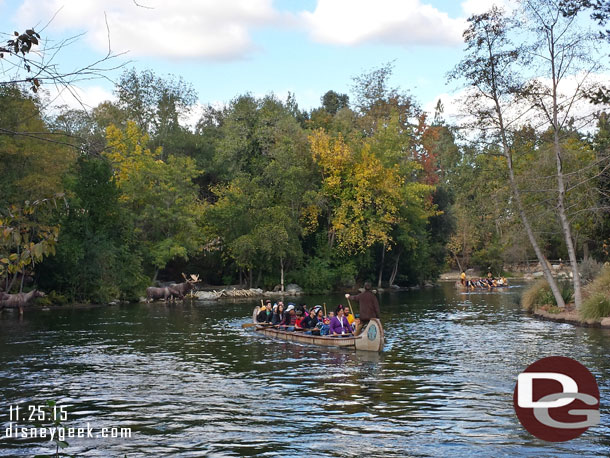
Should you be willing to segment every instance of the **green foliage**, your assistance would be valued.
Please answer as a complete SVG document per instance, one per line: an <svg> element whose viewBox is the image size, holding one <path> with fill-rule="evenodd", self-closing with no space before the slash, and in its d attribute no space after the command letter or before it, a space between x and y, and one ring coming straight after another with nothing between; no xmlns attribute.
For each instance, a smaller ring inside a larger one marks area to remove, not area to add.
<svg viewBox="0 0 610 458"><path fill-rule="evenodd" d="M304 288L309 292L327 292L333 290L336 286L343 285L352 285L357 270L354 262L334 262L328 259L322 258L312 258L307 261L304 267L295 272L292 277L293 280Z"/></svg>
<svg viewBox="0 0 610 458"><path fill-rule="evenodd" d="M193 180L202 173L191 158L171 155L165 160L161 159L161 150L152 151L147 148L148 138L133 122L128 122L124 132L112 125L106 130L109 150L106 154L114 168L121 201L134 217L136 234L146 249L143 251L146 261L156 269L164 268L169 261L177 258L188 259L191 254L201 251L203 243L203 235L201 220L203 213L203 205L199 199L196 187Z"/></svg>
<svg viewBox="0 0 610 458"><path fill-rule="evenodd" d="M527 288L523 293L521 300L521 305L524 310L531 312L535 311L538 308L552 303L553 296L545 279L539 279Z"/></svg>
<svg viewBox="0 0 610 458"><path fill-rule="evenodd" d="M584 288L584 299L580 313L583 319L598 319L610 316L610 267L606 266L600 272L595 279Z"/></svg>
<svg viewBox="0 0 610 458"><path fill-rule="evenodd" d="M26 93L14 85L0 86L0 155L0 208L13 204L20 205L27 200L31 202L63 192L62 177L65 171L75 160L74 152L62 145L55 144L49 148L49 141L54 141L62 137L52 136L42 118L41 103L37 97ZM30 131L37 134L29 135Z"/></svg>
<svg viewBox="0 0 610 458"><path fill-rule="evenodd" d="M522 308L527 311L532 312L541 307L546 306L557 306L557 302L546 280L541 278L528 287L524 292L521 299ZM558 285L562 298L566 304L572 301L573 295L573 286L568 282L561 282Z"/></svg>
<svg viewBox="0 0 610 458"><path fill-rule="evenodd" d="M41 268L39 283L41 288L55 291L73 301L89 301L97 303L103 303L119 298L130 300L136 299L143 291L146 279L142 274L142 261L134 234L132 219L119 203L120 193L115 184L110 166L104 159L80 158L72 175L65 180L69 191L68 207L64 209L60 218L61 231L59 237L56 256L45 261Z"/></svg>

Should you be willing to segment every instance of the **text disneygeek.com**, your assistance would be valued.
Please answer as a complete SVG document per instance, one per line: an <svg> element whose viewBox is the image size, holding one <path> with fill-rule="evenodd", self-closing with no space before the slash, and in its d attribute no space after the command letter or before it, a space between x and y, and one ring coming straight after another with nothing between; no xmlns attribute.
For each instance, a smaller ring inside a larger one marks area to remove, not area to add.
<svg viewBox="0 0 610 458"><path fill-rule="evenodd" d="M94 428L88 423L83 427L78 428L74 427L53 426L45 427L19 426L11 422L8 427L5 428L4 432L3 439L23 438L28 439L39 438L43 439L64 441L70 438L130 438L132 433L131 428L123 427L110 427Z"/></svg>

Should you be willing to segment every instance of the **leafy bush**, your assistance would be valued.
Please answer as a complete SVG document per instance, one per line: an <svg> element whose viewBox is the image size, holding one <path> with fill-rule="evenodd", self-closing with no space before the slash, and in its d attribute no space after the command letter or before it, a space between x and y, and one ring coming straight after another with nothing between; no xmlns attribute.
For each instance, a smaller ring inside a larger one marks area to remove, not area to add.
<svg viewBox="0 0 610 458"><path fill-rule="evenodd" d="M595 279L585 287L583 294L584 299L580 314L582 319L598 319L610 316L610 266L605 266Z"/></svg>
<svg viewBox="0 0 610 458"><path fill-rule="evenodd" d="M290 275L290 281L293 281L303 287L306 292L310 293L327 292L332 290L338 286L353 285L355 276L357 275L357 268L353 262L341 262L336 265L330 260L322 257L315 257L308 261L305 266L296 272Z"/></svg>

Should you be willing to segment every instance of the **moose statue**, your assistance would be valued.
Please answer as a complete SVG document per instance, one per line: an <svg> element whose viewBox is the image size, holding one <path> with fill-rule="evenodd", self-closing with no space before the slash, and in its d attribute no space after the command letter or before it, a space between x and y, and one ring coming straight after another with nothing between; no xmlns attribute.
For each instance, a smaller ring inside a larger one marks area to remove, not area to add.
<svg viewBox="0 0 610 458"><path fill-rule="evenodd" d="M23 315L24 307L30 303L34 298L39 297L44 297L45 293L36 289L26 293L9 294L4 292L0 292L0 312L5 308L18 308L19 312L19 315Z"/></svg>
<svg viewBox="0 0 610 458"><path fill-rule="evenodd" d="M196 283L201 281L198 274L190 274L190 278L183 273L182 274L185 282L164 287L149 287L146 289L147 297L147 302L158 300L163 300L163 301L179 299L184 299L185 295L194 289Z"/></svg>

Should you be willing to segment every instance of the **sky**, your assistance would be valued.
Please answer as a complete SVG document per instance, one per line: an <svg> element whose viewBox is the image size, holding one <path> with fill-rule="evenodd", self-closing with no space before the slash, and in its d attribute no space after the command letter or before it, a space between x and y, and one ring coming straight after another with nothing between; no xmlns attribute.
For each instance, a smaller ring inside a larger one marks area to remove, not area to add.
<svg viewBox="0 0 610 458"><path fill-rule="evenodd" d="M0 0L0 32L22 31L32 27L51 43L83 33L77 41L63 48L54 60L66 71L85 65L102 57L111 49L114 54L122 54L112 62L141 70L150 69L160 76L177 75L193 85L198 94L200 105L227 103L236 96L247 93L260 96L272 93L284 99L290 91L294 94L300 108L309 110L320 105L320 98L328 90L349 94L354 77L393 61L394 69L391 85L408 92L426 109L431 111L440 97L446 105L458 88L446 85L446 75L462 57L463 44L462 35L468 15L485 11L494 3L502 5L507 0L290 0L72 0ZM80 95L87 106L93 106L112 97L113 83L105 80L79 82ZM110 80L118 81L122 70L107 73ZM74 105L66 94L63 102ZM2 42L9 37L0 34Z"/></svg>

